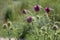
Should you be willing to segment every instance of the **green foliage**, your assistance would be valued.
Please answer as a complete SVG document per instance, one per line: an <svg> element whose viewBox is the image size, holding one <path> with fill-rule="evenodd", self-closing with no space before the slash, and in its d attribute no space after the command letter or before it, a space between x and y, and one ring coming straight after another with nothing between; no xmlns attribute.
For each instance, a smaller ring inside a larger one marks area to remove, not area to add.
<svg viewBox="0 0 60 40"><path fill-rule="evenodd" d="M0 24L0 35L1 37L15 37L19 39L23 35L25 40L55 40L57 39L60 40L60 27L59 26L60 26L60 0L38 0L37 2L36 0L5 0L4 2L3 0L0 0L0 3L1 5L0 6L2 6L2 7L0 7L1 10L0 9L2 16L0 16L0 17L3 17L4 15L3 14L7 14L5 15L5 18L7 21L11 21L12 22L12 24L9 28L10 29L10 27L13 28L13 30L3 29L3 27L2 26L3 24ZM54 10L50 12L50 14L47 14L47 13L46 14L44 10L41 10L40 11L36 13L34 10L34 5L36 5L36 4L41 5L44 9L46 6L48 6ZM31 23L27 23L26 18L27 18L27 16L31 16L34 17L34 20ZM23 9L25 9L31 12L27 12L26 14L24 14L21 12ZM54 26L54 23L55 23L55 25L57 25L58 28L58 30L54 30L52 28ZM0 20L0 21L3 21L3 20ZM55 18L55 20L53 18ZM54 39L55 37L56 39ZM38 16L38 19L37 16ZM5 6L3 7L3 6ZM56 14L54 15L54 14ZM52 18L52 17L54 17ZM9 32L9 34L8 33ZM54 36L56 36L54 37ZM58 37L57 37L58 36Z"/></svg>

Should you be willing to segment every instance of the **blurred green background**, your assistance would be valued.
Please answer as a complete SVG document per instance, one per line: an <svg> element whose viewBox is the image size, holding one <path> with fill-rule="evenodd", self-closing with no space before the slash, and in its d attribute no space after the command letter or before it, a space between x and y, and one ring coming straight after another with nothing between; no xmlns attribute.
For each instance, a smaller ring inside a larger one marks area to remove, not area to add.
<svg viewBox="0 0 60 40"><path fill-rule="evenodd" d="M27 9L30 10L32 12L32 15L35 15L35 11L34 11L34 5L36 5L36 4L41 5L42 7L44 7L44 8L48 6L54 9L54 11L56 15L55 17L56 17L56 21L60 22L60 0L0 0L0 35L1 37L8 37L9 36L7 32L8 32L7 29L3 29L2 25L3 25L4 22L4 17L6 13L6 10L9 8L12 10L12 16L11 16L12 18L11 19L13 26L11 26L13 28L13 31L10 32L10 35L11 37L15 37L18 36L18 32L21 33L19 35L21 35L25 27L27 29L29 27L27 26L28 24L26 23L26 21L25 21L26 17L30 14L24 15L21 14L21 11L22 9ZM37 35L31 34L31 29L30 32L29 32L30 34L28 34L26 36L27 39L26 40L36 40L34 39L34 36L36 36ZM40 16L43 15L44 12L43 11L40 12L40 11L38 15L40 15ZM53 12L51 12L51 15L53 15ZM58 23L58 26L60 26L60 23ZM41 40L43 40L43 38L41 37ZM33 26L37 26L38 24L35 25ZM36 30L38 30L37 28ZM43 23L40 23L43 24ZM42 19L44 21L44 20ZM60 35L59 36L60 37ZM43 17L44 18L44 17ZM45 21L46 22L46 21ZM46 24L46 23L45 23ZM35 29L34 29L35 30ZM51 38L52 38L52 37Z"/></svg>

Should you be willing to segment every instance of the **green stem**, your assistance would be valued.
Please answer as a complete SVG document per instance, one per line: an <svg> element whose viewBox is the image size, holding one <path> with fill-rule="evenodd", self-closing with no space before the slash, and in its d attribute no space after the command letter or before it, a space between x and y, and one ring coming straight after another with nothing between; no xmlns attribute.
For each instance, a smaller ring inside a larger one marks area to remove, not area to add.
<svg viewBox="0 0 60 40"><path fill-rule="evenodd" d="M32 26L35 30L37 34L38 39L36 40L39 40L39 29L38 31L37 27L33 26L34 23L32 21Z"/></svg>
<svg viewBox="0 0 60 40"><path fill-rule="evenodd" d="M44 40L45 40L45 33L44 35Z"/></svg>
<svg viewBox="0 0 60 40"><path fill-rule="evenodd" d="M53 20L52 18L53 24L54 25L55 25L55 21L56 23L55 18L56 15L54 9L53 11L53 18L52 16Z"/></svg>
<svg viewBox="0 0 60 40"><path fill-rule="evenodd" d="M48 26L50 22L50 21L49 17L47 13L45 13L46 16L48 21ZM47 34L49 30L49 27L47 27ZM47 36L48 38L48 33ZM48 39L47 38L47 40L48 40Z"/></svg>
<svg viewBox="0 0 60 40"><path fill-rule="evenodd" d="M10 38L10 34L8 29L9 40L11 40Z"/></svg>
<svg viewBox="0 0 60 40"><path fill-rule="evenodd" d="M55 29L54 36L53 40L56 40L56 34L55 36L56 31Z"/></svg>

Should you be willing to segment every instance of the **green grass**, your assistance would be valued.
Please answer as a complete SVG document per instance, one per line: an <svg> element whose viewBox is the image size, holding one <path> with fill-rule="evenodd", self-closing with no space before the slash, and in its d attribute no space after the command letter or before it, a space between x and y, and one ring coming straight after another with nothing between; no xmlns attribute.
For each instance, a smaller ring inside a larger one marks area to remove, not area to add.
<svg viewBox="0 0 60 40"><path fill-rule="evenodd" d="M52 19L51 22L49 22L49 20L47 20L47 18L45 16L42 16L42 15L46 14L42 10L39 13L36 14L36 12L34 11L34 5L38 4L38 5L41 5L42 7L44 7L44 8L48 6L54 9L55 14L57 15L55 17L56 17L56 20L57 22L60 22L60 0L0 0L0 35L1 37L9 37L8 33L7 32L9 31L7 29L3 29L3 27L2 26L4 22L4 14L6 13L6 10L9 8L12 10L12 14L13 15L11 20L12 20L12 24L13 26L11 26L13 28L13 31L10 32L10 35L11 37L17 37L17 36L20 36L24 30L24 29L26 30L26 29L28 29L29 25L31 26L31 30L28 31L28 34L26 35L25 40L35 40L36 37L36 40L38 40L39 37L39 40L43 40L43 38L44 36L43 36L43 33L39 34L39 32L41 29L39 27L43 27L43 26L48 27L49 26L50 27L48 35L51 36L51 40L53 40L53 33L54 31L52 31L52 29L51 29L51 25L47 25L47 23L52 23L53 26ZM40 18L40 25L38 24L39 21L36 20L36 22L34 22L33 28L31 23L28 25L26 21L26 17L30 15L28 12L26 15L22 15L21 12L22 9L27 9L27 10L30 10L32 14L31 16L33 15L35 18L37 15L42 16L42 18ZM60 30L60 23L57 23L57 24L59 27L58 31L60 32L59 30ZM53 15L53 11L51 11L51 14L49 15L49 19L51 15ZM58 40L60 40L59 36L60 37L60 35L58 36ZM18 31L20 34L18 35ZM38 27L38 26L40 26ZM38 37L38 36L40 36ZM45 30L46 31L46 30ZM48 37L47 37L48 38Z"/></svg>

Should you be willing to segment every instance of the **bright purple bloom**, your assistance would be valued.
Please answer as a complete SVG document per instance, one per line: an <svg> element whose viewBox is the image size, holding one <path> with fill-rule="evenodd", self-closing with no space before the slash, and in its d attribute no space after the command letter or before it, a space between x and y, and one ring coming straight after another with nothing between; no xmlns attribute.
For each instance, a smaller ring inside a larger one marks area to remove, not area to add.
<svg viewBox="0 0 60 40"><path fill-rule="evenodd" d="M46 7L45 10L48 14L50 11L49 7Z"/></svg>
<svg viewBox="0 0 60 40"><path fill-rule="evenodd" d="M40 6L36 5L35 4L34 9L37 13L39 11L39 7Z"/></svg>
<svg viewBox="0 0 60 40"><path fill-rule="evenodd" d="M29 24L32 20L32 17L30 16L27 17L27 21Z"/></svg>

